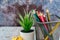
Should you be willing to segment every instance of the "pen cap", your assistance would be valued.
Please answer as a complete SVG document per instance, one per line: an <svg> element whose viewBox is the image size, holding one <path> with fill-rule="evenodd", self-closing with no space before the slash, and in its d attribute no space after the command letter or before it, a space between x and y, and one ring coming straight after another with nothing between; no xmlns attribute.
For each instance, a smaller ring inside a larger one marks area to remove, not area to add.
<svg viewBox="0 0 60 40"><path fill-rule="evenodd" d="M35 11L36 10L32 10L33 15L37 22L39 22L40 21Z"/></svg>

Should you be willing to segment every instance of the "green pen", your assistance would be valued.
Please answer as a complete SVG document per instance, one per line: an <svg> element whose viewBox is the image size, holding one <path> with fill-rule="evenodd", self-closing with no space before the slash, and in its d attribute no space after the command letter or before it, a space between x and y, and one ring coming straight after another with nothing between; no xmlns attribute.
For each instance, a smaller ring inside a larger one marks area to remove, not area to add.
<svg viewBox="0 0 60 40"><path fill-rule="evenodd" d="M41 22L40 21L35 11L36 10L32 10L32 12L34 16L34 18L35 18L37 22Z"/></svg>

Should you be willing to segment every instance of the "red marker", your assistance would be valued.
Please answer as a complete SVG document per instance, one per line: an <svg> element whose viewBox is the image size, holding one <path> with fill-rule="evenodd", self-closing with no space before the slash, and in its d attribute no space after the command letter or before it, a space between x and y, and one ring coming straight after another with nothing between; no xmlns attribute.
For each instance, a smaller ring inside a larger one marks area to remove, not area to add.
<svg viewBox="0 0 60 40"><path fill-rule="evenodd" d="M40 12L37 13L37 14L39 18L43 24L46 30L48 31L48 28L46 24L43 23L47 21L46 20L42 13Z"/></svg>

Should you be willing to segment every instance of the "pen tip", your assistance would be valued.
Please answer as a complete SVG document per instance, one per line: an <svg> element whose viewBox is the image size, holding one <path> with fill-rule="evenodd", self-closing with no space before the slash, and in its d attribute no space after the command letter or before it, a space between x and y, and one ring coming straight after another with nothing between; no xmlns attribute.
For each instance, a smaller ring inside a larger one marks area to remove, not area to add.
<svg viewBox="0 0 60 40"><path fill-rule="evenodd" d="M35 10L32 10L32 13L35 14Z"/></svg>
<svg viewBox="0 0 60 40"><path fill-rule="evenodd" d="M46 8L46 12L49 12L48 8L47 10Z"/></svg>

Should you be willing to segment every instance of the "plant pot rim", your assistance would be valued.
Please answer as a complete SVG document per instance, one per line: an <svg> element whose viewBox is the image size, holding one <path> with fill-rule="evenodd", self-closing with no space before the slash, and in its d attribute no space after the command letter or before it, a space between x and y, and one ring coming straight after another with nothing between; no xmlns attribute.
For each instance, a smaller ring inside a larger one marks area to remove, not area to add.
<svg viewBox="0 0 60 40"><path fill-rule="evenodd" d="M22 33L31 33L35 31L32 29L28 32L26 32L23 30L19 31Z"/></svg>

